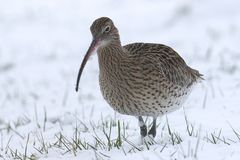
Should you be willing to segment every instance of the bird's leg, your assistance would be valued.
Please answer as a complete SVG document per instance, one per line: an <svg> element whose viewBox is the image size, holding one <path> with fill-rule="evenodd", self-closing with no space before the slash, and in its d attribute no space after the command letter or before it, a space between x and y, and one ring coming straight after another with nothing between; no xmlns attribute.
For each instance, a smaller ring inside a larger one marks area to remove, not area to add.
<svg viewBox="0 0 240 160"><path fill-rule="evenodd" d="M148 135L152 135L153 139L156 135L156 122L157 118L155 117L153 117L153 121L152 126L148 133Z"/></svg>
<svg viewBox="0 0 240 160"><path fill-rule="evenodd" d="M141 136L144 137L147 135L147 127L143 120L142 116L139 116L138 118L139 122L140 132Z"/></svg>

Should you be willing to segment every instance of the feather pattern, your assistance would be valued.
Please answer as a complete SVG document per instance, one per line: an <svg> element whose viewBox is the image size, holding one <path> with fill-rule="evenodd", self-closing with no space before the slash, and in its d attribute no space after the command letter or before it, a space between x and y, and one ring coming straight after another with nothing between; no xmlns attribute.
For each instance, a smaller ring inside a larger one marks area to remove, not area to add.
<svg viewBox="0 0 240 160"><path fill-rule="evenodd" d="M189 67L177 52L170 47L162 44L144 43L134 43L123 46L121 44L120 37L117 29L113 23L112 20L106 17L102 17L94 21L91 27L91 31L94 39L101 42L102 45L99 46L97 50L100 71L99 78L100 88L103 96L112 108L120 113L135 116L150 116L157 117L176 110L185 102L193 87L199 80L203 79L201 74L196 70ZM108 31L104 29L108 27Z"/></svg>

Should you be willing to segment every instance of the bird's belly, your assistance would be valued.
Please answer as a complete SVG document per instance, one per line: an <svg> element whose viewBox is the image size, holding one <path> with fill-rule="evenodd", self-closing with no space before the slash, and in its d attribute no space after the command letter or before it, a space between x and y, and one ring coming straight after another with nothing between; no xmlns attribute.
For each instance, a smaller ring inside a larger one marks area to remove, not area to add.
<svg viewBox="0 0 240 160"><path fill-rule="evenodd" d="M188 96L190 91L185 89L179 89L176 91L172 91L170 90L158 93L157 91L146 90L141 92L132 92L127 89L122 88L118 87L114 87L110 84L100 80L100 86L103 97L114 110L122 114L137 116L141 115L142 116L160 116L165 114L176 110L181 107L184 102Z"/></svg>

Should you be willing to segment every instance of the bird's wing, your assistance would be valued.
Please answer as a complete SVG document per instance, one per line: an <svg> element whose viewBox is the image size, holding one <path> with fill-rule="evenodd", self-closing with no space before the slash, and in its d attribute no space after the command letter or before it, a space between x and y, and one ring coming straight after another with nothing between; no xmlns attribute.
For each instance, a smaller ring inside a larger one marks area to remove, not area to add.
<svg viewBox="0 0 240 160"><path fill-rule="evenodd" d="M176 85L185 86L189 86L193 83L197 81L202 76L198 71L193 69L189 67L176 51L175 52L172 48L162 44L142 43L132 43L134 44L129 44L124 46L123 48L127 50L130 55L130 56L134 56L140 63L139 63L143 68L147 69L146 66L151 69L153 70L157 70L162 78L166 79Z"/></svg>

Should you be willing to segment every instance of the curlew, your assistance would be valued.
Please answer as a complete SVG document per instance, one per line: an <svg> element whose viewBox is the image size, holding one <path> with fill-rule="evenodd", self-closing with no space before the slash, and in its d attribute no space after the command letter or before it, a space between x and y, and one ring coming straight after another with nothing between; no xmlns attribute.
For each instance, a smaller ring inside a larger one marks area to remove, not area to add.
<svg viewBox="0 0 240 160"><path fill-rule="evenodd" d="M139 122L141 136L144 137L148 135L155 137L156 135L156 121L158 117L176 110L181 107L188 96L193 86L202 79L202 75L196 70L189 67L176 51L175 51L170 47L162 44L144 43L134 43L123 46L121 44L119 33L112 20L106 17L101 17L94 21L90 28L93 38L90 46L81 64L77 79L76 90L77 92L82 72L87 61L92 54L97 51L100 72L99 76L99 80L101 92L104 98L113 109L122 114L131 115L137 117ZM142 116L148 116L153 117L153 122L149 131L147 131L147 127L143 120Z"/></svg>

